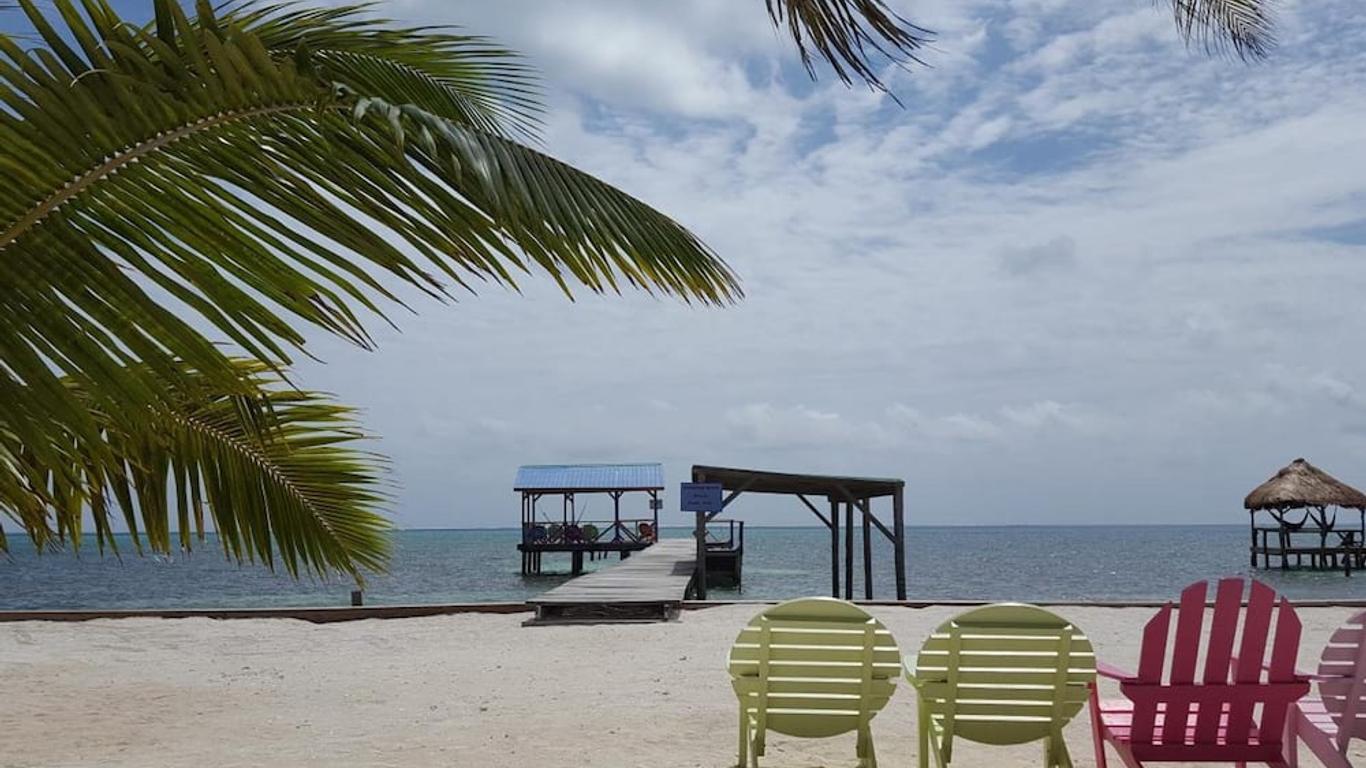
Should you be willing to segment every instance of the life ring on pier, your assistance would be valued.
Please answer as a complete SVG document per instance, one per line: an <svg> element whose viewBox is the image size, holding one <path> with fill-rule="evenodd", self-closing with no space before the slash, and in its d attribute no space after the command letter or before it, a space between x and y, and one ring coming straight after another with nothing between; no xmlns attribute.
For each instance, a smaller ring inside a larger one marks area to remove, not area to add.
<svg viewBox="0 0 1366 768"><path fill-rule="evenodd" d="M638 526L638 532L641 539L653 541L655 538L655 530L653 525L649 522L641 522Z"/></svg>
<svg viewBox="0 0 1366 768"><path fill-rule="evenodd" d="M583 541L592 542L596 541L600 533L599 529L592 523L583 525L581 530Z"/></svg>
<svg viewBox="0 0 1366 768"><path fill-rule="evenodd" d="M569 543L580 543L583 539L583 531L577 524L570 524L564 528L564 540Z"/></svg>
<svg viewBox="0 0 1366 768"><path fill-rule="evenodd" d="M548 529L547 538L548 543L554 543L562 540L565 527L560 524L551 524Z"/></svg>
<svg viewBox="0 0 1366 768"><path fill-rule="evenodd" d="M532 542L542 542L546 540L547 536L547 531L545 527L541 525L536 525L530 529L529 536L529 540Z"/></svg>

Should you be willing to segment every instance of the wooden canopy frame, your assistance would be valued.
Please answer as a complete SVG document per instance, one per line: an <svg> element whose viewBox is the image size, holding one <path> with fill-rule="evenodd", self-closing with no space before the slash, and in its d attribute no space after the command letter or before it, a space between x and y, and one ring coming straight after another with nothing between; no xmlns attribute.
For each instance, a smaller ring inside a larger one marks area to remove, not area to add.
<svg viewBox="0 0 1366 768"><path fill-rule="evenodd" d="M873 600L872 573L872 530L875 526L893 544L897 600L907 600L904 511L904 480L894 479L800 474L698 465L693 465L692 482L721 484L724 495L721 508L727 507L744 492L794 496L827 527L831 535L831 597L840 597L840 510L844 510L844 599L853 599L854 551L854 510L861 514L864 599ZM706 598L706 524L720 512L697 512L694 533L697 549L694 593L699 600ZM890 498L892 502L892 524L890 528L878 519L872 508L873 499ZM828 517L811 499L821 497L828 503Z"/></svg>

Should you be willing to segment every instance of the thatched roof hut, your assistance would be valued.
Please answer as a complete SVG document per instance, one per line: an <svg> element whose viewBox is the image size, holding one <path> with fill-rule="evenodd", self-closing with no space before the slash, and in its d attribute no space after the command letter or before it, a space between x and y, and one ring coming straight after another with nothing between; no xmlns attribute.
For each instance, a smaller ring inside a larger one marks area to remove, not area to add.
<svg viewBox="0 0 1366 768"><path fill-rule="evenodd" d="M1284 511L1290 509L1336 507L1366 510L1366 495L1334 478L1300 457L1247 495L1244 502L1245 508L1251 511L1263 510Z"/></svg>

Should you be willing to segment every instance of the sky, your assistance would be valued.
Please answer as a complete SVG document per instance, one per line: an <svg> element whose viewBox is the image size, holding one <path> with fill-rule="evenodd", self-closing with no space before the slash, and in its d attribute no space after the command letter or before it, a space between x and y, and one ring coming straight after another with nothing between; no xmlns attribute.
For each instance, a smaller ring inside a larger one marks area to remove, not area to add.
<svg viewBox="0 0 1366 768"><path fill-rule="evenodd" d="M922 66L884 76L905 107L863 87L846 88L826 69L813 84L758 0L660 3L619 0L390 0L380 11L408 23L457 24L517 48L544 76L545 150L661 208L700 236L740 274L747 298L732 308L703 309L637 293L565 300L542 275L524 280L522 294L492 289L449 306L421 301L393 332L374 324L380 348L370 353L316 333L296 381L356 405L393 464L395 522L404 527L515 526L519 507L510 486L519 463L663 461L670 486L664 520L678 521L676 486L692 463L905 478L912 524L1244 523L1243 495L1299 455L1350 483L1366 485L1366 362L1358 352L1366 315L1366 7L1357 0L1279 1L1279 46L1267 61L1250 65L1185 49L1164 4L1141 0L906 0L893 5L938 35ZM755 523L814 523L800 506L746 500L731 509Z"/></svg>

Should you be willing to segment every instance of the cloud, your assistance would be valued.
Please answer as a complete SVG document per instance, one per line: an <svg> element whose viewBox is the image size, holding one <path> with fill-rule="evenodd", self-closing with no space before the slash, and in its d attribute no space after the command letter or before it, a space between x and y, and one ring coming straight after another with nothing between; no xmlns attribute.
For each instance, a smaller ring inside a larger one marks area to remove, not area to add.
<svg viewBox="0 0 1366 768"><path fill-rule="evenodd" d="M776 407L768 403L752 403L726 411L724 421L733 437L759 447L787 449L824 446L828 448L843 446L864 440L870 436L868 431L848 421L837 413L826 412L801 406Z"/></svg>
<svg viewBox="0 0 1366 768"><path fill-rule="evenodd" d="M918 410L901 404L895 404L889 411L890 418L914 438L920 439L975 442L980 441L994 441L1002 438L1003 432L1000 426L981 416L959 413L940 416L927 417Z"/></svg>
<svg viewBox="0 0 1366 768"><path fill-rule="evenodd" d="M1023 276L1044 272L1068 270L1076 266L1076 243L1071 237L1059 236L1039 245L1023 248L1006 248L1001 255L1001 266L1010 275Z"/></svg>
<svg viewBox="0 0 1366 768"><path fill-rule="evenodd" d="M940 33L927 68L887 72L906 109L826 75L812 85L756 0L684 3L404 0L390 14L423 23L456 22L507 41L546 73L548 150L650 202L695 230L744 278L748 299L732 310L706 311L636 294L565 302L546 281L527 280L523 297L489 291L450 309L426 306L372 356L323 340L316 349L329 365L303 364L298 379L361 405L402 475L401 523L506 524L507 481L518 463L579 457L664 460L674 481L693 463L736 461L782 469L824 468L908 478L930 524L967 483L983 492L951 520L1095 521L1097 510L1158 520L1222 521L1250 486L1301 452L1326 465L1350 467L1359 454L1364 363L1352 345L1366 334L1359 293L1366 280L1366 230L1356 227L1366 195L1366 154L1359 145L1366 114L1366 32L1355 0L1284 4L1280 14L1284 44L1267 62L1250 67L1185 51L1166 11L1132 0L928 0L897 7ZM1056 499L1057 465L1098 480L1097 494ZM1137 501L1156 477L1184 492L1157 510ZM448 511L450 487L461 488L461 512Z"/></svg>

